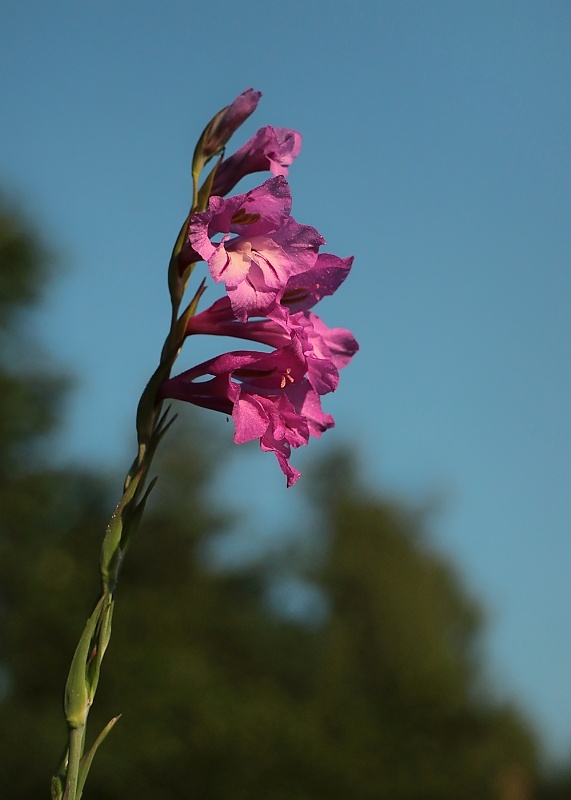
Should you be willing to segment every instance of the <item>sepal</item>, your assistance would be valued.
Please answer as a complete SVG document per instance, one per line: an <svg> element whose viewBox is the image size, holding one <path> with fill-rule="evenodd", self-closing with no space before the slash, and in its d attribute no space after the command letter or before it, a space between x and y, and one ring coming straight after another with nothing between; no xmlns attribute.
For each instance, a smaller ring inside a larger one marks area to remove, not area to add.
<svg viewBox="0 0 571 800"><path fill-rule="evenodd" d="M100 674L101 664L109 642L111 634L111 625L114 606L114 602L108 595L102 608L97 633L97 640L91 652L87 665L86 673L88 690L88 701L90 707L92 705L98 685Z"/></svg>
<svg viewBox="0 0 571 800"><path fill-rule="evenodd" d="M96 644L95 633L102 613L105 597L101 597L87 622L74 654L64 693L64 713L69 727L77 729L85 725L90 706L88 674L87 673L88 661L93 648Z"/></svg>

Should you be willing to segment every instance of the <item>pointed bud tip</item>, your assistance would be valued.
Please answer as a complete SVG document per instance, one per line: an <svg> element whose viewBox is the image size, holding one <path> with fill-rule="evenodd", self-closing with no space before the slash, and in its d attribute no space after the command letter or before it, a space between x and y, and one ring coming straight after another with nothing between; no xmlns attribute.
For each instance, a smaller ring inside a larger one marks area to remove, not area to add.
<svg viewBox="0 0 571 800"><path fill-rule="evenodd" d="M205 158L209 158L219 152L225 145L234 133L253 112L256 108L263 93L250 87L239 95L231 104L220 111L210 123L205 133L202 146L202 153Z"/></svg>

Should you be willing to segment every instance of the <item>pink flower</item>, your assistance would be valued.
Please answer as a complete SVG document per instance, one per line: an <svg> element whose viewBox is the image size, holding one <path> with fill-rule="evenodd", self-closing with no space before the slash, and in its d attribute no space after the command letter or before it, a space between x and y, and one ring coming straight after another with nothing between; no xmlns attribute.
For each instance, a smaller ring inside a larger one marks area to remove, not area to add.
<svg viewBox="0 0 571 800"><path fill-rule="evenodd" d="M285 128L276 128L267 126L259 129L255 135L235 153L221 163L216 173L211 194L222 196L227 195L243 177L256 172L270 170L274 176L280 175L284 176L288 174L288 168L300 152L302 140L298 132Z"/></svg>
<svg viewBox="0 0 571 800"><path fill-rule="evenodd" d="M226 199L211 196L208 210L194 214L189 225L189 244L193 251L207 261L213 280L224 283L235 315L242 322L249 316L269 309L284 289L291 276L308 271L316 265L318 248L325 240L313 227L298 224L291 216L291 194L286 179L278 175L249 192ZM223 234L221 241L212 240L219 234Z"/></svg>
<svg viewBox="0 0 571 800"><path fill-rule="evenodd" d="M276 348L283 348L295 340L299 342L306 362L307 378L315 391L320 395L336 390L339 380L338 370L346 365L358 349L358 344L350 331L340 328L331 329L313 312L298 312L290 315L281 305L276 307L268 313L271 318L241 322L235 318L228 298L224 297L217 301L209 308L189 320L186 333L190 335L200 333L214 335L230 336L258 342Z"/></svg>
<svg viewBox="0 0 571 800"><path fill-rule="evenodd" d="M222 335L254 341L276 348L284 347L295 338L300 341L308 369L307 376L313 388L321 395L335 390L339 381L338 370L347 365L358 349L358 344L350 331L342 328L329 328L319 317L308 310L324 296L333 294L346 277L351 267L353 258L342 259L330 254L319 254L316 260L316 266L305 272L290 277L284 289L278 296L279 300L268 309L262 308L251 309L251 317L266 317L241 322L235 317L230 300L227 296L218 300L209 308L189 319L185 335L199 334Z"/></svg>
<svg viewBox="0 0 571 800"><path fill-rule="evenodd" d="M262 93L249 88L243 92L228 106L223 109L214 117L205 130L201 141L202 147L202 154L205 159L209 159L223 148L233 134L253 112L256 108Z"/></svg>
<svg viewBox="0 0 571 800"><path fill-rule="evenodd" d="M318 437L334 424L333 417L322 412L319 397L305 376L306 362L299 341L293 341L287 345L271 353L244 351L230 352L205 362L163 383L160 390L160 397L177 399L232 415L235 428L234 441L238 444L259 438L261 450L274 452L279 464L287 479L288 488L298 480L300 473L289 465L291 449L307 444L310 436ZM200 380L207 375L213 376L208 381Z"/></svg>

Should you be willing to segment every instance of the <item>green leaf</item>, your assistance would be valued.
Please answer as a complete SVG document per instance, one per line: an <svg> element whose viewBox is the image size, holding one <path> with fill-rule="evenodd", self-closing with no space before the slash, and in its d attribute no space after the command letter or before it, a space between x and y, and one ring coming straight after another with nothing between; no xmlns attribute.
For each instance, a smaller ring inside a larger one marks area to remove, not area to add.
<svg viewBox="0 0 571 800"><path fill-rule="evenodd" d="M95 740L91 747L81 760L80 764L77 788L77 797L80 798L90 769L96 752L99 747L121 716L117 715L111 719Z"/></svg>

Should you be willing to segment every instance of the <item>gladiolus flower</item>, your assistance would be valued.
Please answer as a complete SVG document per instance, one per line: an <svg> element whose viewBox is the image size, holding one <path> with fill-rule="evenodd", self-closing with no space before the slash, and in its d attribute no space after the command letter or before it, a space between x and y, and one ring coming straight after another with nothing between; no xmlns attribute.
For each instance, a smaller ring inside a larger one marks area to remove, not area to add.
<svg viewBox="0 0 571 800"><path fill-rule="evenodd" d="M250 192L225 199L211 196L208 210L193 215L189 228L189 243L194 252L207 261L211 274L215 281L224 283L236 317L244 322L251 315L269 309L286 285L290 276L309 271L316 264L318 247L324 243L323 237L312 227L298 224L291 216L291 196L288 184L282 176L276 176ZM212 239L219 234L224 234L220 242Z"/></svg>
<svg viewBox="0 0 571 800"><path fill-rule="evenodd" d="M251 139L232 155L223 161L218 168L215 176L211 194L221 196L228 194L241 179L249 174L269 170L275 176L287 176L288 168L299 154L302 142L301 136L298 132L285 128L278 128L267 126L259 129Z"/></svg>
<svg viewBox="0 0 571 800"><path fill-rule="evenodd" d="M291 449L307 444L310 436L318 437L335 423L333 418L322 411L319 397L305 376L306 362L299 341L295 341L271 353L244 351L230 352L207 361L163 383L159 393L161 397L177 399L232 415L235 428L234 441L238 444L259 438L261 450L274 452L279 464L287 479L288 488L299 479L300 473L289 465ZM207 375L213 376L208 380L201 380Z"/></svg>
<svg viewBox="0 0 571 800"><path fill-rule="evenodd" d="M295 339L300 343L307 367L307 377L314 390L321 395L336 390L339 379L338 370L347 364L358 349L358 344L350 331L340 328L331 329L313 312L298 312L290 315L282 306L275 307L269 314L270 318L240 322L234 316L229 299L225 297L217 301L208 309L189 319L186 335L199 334L222 335L254 341L276 348L285 347Z"/></svg>
<svg viewBox="0 0 571 800"><path fill-rule="evenodd" d="M311 310L322 297L333 294L349 273L353 260L317 252L325 241L315 228L299 224L291 215L291 194L285 175L301 148L301 136L293 130L269 127L261 128L241 149L215 167L206 185L209 193L208 208L191 213L187 238L177 258L180 273L190 264L205 260L213 280L225 286L226 296L213 303L211 307L189 318L185 312L186 337L199 333L240 338L273 348L272 352L235 351L218 356L162 383L158 397L178 399L233 415L236 444L259 438L261 449L274 452L290 487L300 475L289 463L291 449L308 443L310 436L318 437L335 423L321 408L320 396L336 390L340 372L359 348L350 330L329 327ZM260 97L250 89L212 120L200 140L193 163L193 176L199 172L208 158L220 151L231 134L256 105ZM245 175L268 169L274 176L256 188L230 198L224 197ZM200 194L198 208L203 209L207 198Z"/></svg>

